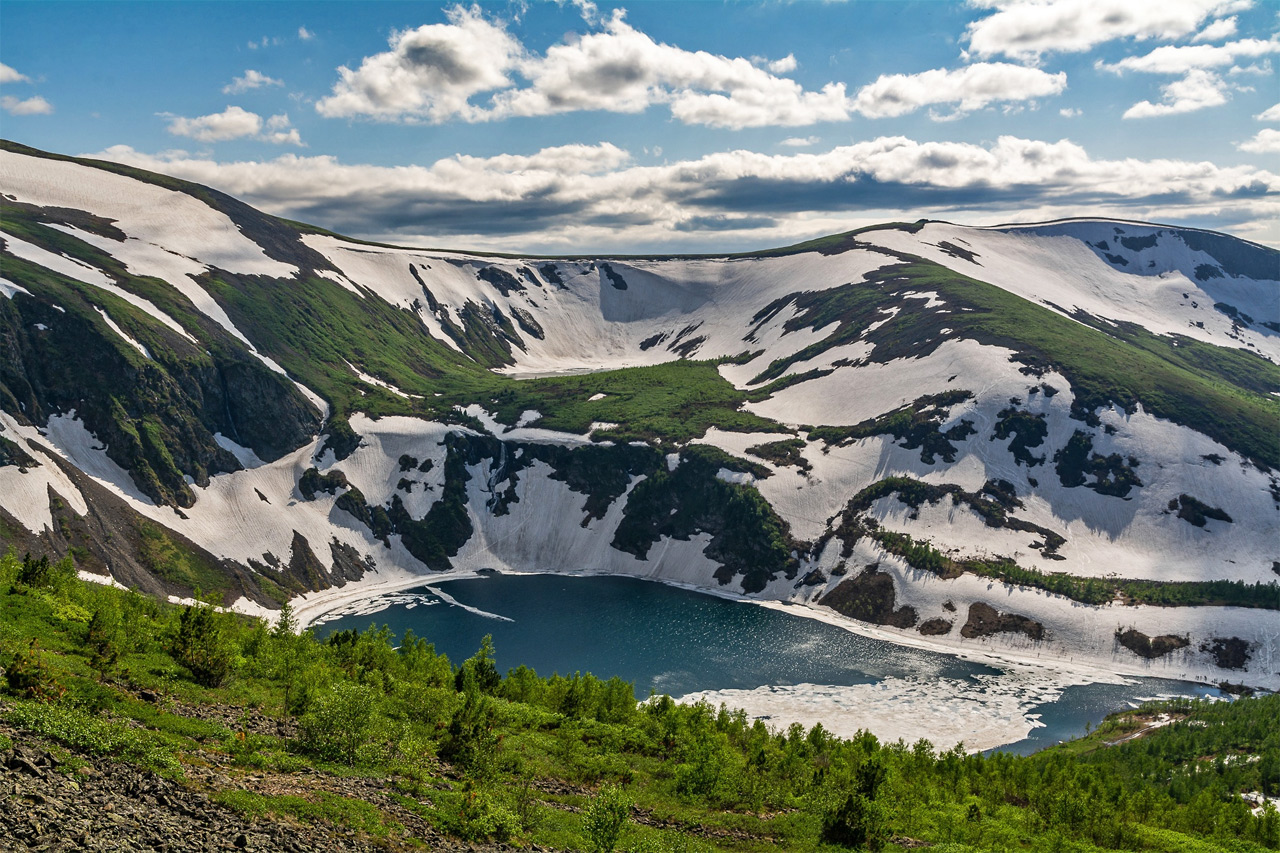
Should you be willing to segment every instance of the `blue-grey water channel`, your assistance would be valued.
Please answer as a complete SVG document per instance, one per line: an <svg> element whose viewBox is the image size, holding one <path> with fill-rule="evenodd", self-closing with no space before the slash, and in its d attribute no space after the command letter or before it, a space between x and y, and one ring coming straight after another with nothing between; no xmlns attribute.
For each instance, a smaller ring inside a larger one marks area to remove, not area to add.
<svg viewBox="0 0 1280 853"><path fill-rule="evenodd" d="M475 652L485 634L492 634L499 672L523 664L543 675L590 672L604 679L615 675L633 683L640 699L652 691L678 696L697 691L798 684L851 685L874 683L889 677L967 679L999 670L952 656L866 637L815 619L652 582L619 576L496 575L443 581L369 602L359 612L336 615L313 626L321 639L336 631L386 625L399 638L410 628L457 664ZM1057 701L1034 708L1044 726L1000 749L1024 754L1084 733L1086 727L1144 697L1220 695L1215 689L1188 682L1143 678L1128 684L1094 684L1066 687Z"/></svg>

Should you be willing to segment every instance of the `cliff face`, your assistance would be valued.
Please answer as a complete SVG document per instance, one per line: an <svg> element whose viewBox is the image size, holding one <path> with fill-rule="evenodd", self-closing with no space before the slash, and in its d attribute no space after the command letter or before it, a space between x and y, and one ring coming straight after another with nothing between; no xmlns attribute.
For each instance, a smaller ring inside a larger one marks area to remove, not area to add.
<svg viewBox="0 0 1280 853"><path fill-rule="evenodd" d="M616 572L829 607L918 640L1094 658L1179 676L1231 666L1230 677L1275 679L1280 449L1275 439L1280 416L1280 254L1221 234L1103 219L982 230L936 222L874 229L745 257L534 260L370 246L298 229L206 188L106 164L78 162L7 144L0 153L0 536L18 547L76 554L84 568L160 593L221 590L226 601L271 608L294 594L409 581L423 573L482 568ZM1126 633L1188 640L1154 659L1115 639Z"/></svg>

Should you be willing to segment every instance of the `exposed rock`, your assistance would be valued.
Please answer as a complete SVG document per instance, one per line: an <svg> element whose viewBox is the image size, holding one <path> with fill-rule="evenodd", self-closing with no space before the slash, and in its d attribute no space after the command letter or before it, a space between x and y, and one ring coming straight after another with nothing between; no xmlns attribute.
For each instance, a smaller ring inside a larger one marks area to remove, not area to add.
<svg viewBox="0 0 1280 853"><path fill-rule="evenodd" d="M1212 656L1216 665L1220 668L1227 669L1244 669L1251 656L1250 643L1238 637L1225 638L1215 637L1201 644L1200 650Z"/></svg>
<svg viewBox="0 0 1280 853"><path fill-rule="evenodd" d="M928 636L936 636L949 634L953 627L953 621L938 617L934 617L924 621L919 625L917 630L923 635Z"/></svg>
<svg viewBox="0 0 1280 853"><path fill-rule="evenodd" d="M867 622L901 628L910 628L918 622L917 610L908 605L895 610L896 595L892 575L879 571L878 564L869 565L857 576L843 581L820 599L818 603L829 607L847 616Z"/></svg>
<svg viewBox="0 0 1280 853"><path fill-rule="evenodd" d="M1023 616L1010 613L1002 613L984 602L976 602L970 605L967 621L961 629L961 636L967 639L991 636L1001 633L1025 633L1031 640L1039 641L1044 638L1044 628L1042 624Z"/></svg>
<svg viewBox="0 0 1280 853"><path fill-rule="evenodd" d="M1151 637L1132 628L1122 631L1117 631L1116 636L1117 642L1142 657L1153 660L1189 645L1189 638L1172 635L1163 635Z"/></svg>

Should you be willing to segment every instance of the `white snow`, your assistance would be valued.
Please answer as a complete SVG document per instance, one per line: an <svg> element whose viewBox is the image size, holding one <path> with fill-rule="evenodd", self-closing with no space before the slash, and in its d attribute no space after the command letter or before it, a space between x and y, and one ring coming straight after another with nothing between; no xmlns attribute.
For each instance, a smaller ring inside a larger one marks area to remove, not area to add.
<svg viewBox="0 0 1280 853"><path fill-rule="evenodd" d="M7 298L11 299L19 292L26 294L30 296L30 292L24 288L0 276L0 292Z"/></svg>
<svg viewBox="0 0 1280 853"><path fill-rule="evenodd" d="M1074 669L1004 663L999 674L976 676L974 680L925 677L888 677L874 683L849 686L802 684L695 692L678 698L682 702L705 701L745 710L749 717L762 719L780 731L796 721L809 728L818 723L831 733L848 739L865 729L887 744L901 740L909 745L925 738L940 752L962 743L967 752L978 752L1023 739L1034 729L1043 726L1032 708L1058 700L1064 687L1098 682L1126 684L1124 678Z"/></svg>
<svg viewBox="0 0 1280 853"><path fill-rule="evenodd" d="M1202 264L1217 266L1212 256L1191 249L1167 228L1116 221L1089 220L1022 227L973 228L937 222L926 224L916 235L890 229L868 232L863 239L881 246L911 252L1065 314L1077 309L1107 320L1135 323L1157 334L1179 334L1227 347L1251 347L1280 362L1280 336L1257 328L1233 332L1231 318L1213 308L1220 301L1251 315L1257 321L1280 322L1280 280L1253 282L1223 276L1200 282L1194 272ZM977 253L976 263L951 256L936 245L943 242L959 243ZM1085 241L1107 245L1112 252L1133 258L1127 265L1111 265ZM1123 247L1117 239L1147 239L1157 235L1157 245L1134 252Z"/></svg>
<svg viewBox="0 0 1280 853"><path fill-rule="evenodd" d="M19 202L83 210L113 221L126 235L159 245L190 258L235 273L292 277L297 271L296 267L269 259L261 247L245 236L227 215L215 210L192 196L93 167L10 152L0 152L0 186Z"/></svg>
<svg viewBox="0 0 1280 853"><path fill-rule="evenodd" d="M151 359L151 354L145 346L123 331L110 317L104 309L97 307L95 309L100 315L108 326L118 335L132 346L147 359Z"/></svg>
<svg viewBox="0 0 1280 853"><path fill-rule="evenodd" d="M390 383L386 382L366 373L350 363L351 362L344 361L348 368L362 381L368 384L385 389L396 395L405 399L422 399L421 395L408 394Z"/></svg>
<svg viewBox="0 0 1280 853"><path fill-rule="evenodd" d="M216 443L224 449L232 453L243 467L248 468L260 467L265 464L252 449L241 445L220 433L215 433L214 438Z"/></svg>

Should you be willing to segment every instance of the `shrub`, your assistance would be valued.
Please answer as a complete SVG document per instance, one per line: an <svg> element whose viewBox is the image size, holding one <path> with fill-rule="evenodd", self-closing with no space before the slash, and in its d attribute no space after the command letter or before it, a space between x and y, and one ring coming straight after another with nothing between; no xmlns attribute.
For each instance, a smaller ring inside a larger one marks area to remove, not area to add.
<svg viewBox="0 0 1280 853"><path fill-rule="evenodd" d="M51 701L62 696L66 691L53 672L39 657L38 640L32 639L25 652L19 653L8 667L3 670L8 690L13 694L23 698L45 701Z"/></svg>
<svg viewBox="0 0 1280 853"><path fill-rule="evenodd" d="M373 745L370 736L374 733L377 697L369 687L349 682L340 682L316 697L311 708L299 721L298 742L304 751L324 759L342 761L353 766L362 753L367 753Z"/></svg>
<svg viewBox="0 0 1280 853"><path fill-rule="evenodd" d="M607 782L592 799L588 805L584 817L584 829L591 843L592 853L612 853L630 814L631 803L621 788Z"/></svg>

